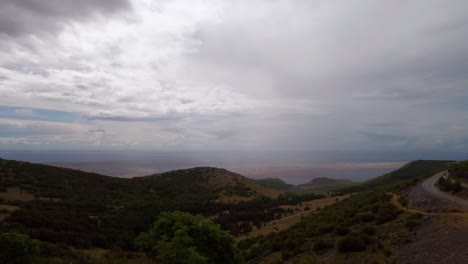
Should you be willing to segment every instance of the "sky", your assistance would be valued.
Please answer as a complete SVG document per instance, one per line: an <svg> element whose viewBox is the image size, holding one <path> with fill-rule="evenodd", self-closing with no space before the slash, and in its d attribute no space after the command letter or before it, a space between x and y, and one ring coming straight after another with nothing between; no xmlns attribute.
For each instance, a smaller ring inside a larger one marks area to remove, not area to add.
<svg viewBox="0 0 468 264"><path fill-rule="evenodd" d="M113 149L247 151L251 150L274 151L282 150L301 151L465 151L468 147L468 3L462 0L359 1L317 0L282 1L278 0L229 1L219 0L168 1L164 0L20 0L0 0L0 149L25 150L64 149L109 150Z"/></svg>

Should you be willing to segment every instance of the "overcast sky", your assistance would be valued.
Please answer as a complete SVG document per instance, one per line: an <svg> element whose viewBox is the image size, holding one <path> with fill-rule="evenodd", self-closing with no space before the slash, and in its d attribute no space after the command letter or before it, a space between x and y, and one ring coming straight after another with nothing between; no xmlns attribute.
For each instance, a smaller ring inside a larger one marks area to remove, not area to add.
<svg viewBox="0 0 468 264"><path fill-rule="evenodd" d="M0 149L140 149L163 150L263 150L458 151L468 149L468 2L464 0L365 1L311 0L283 1L275 0L231 1L80 0L0 0Z"/></svg>

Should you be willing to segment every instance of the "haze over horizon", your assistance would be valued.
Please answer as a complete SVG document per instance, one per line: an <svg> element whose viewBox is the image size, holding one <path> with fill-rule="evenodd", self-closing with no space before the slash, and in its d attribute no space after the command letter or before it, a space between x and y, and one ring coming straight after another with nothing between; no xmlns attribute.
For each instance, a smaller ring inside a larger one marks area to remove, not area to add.
<svg viewBox="0 0 468 264"><path fill-rule="evenodd" d="M437 157L437 153L452 153L460 157L468 147L468 74L468 3L464 1L265 1L168 1L105 0L87 1L26 1L1 0L0 29L0 150L115 150L130 149L152 151L290 152L319 151L362 153L413 153L412 157ZM380 154L374 160L386 161L385 154ZM409 159L396 157L400 162Z"/></svg>

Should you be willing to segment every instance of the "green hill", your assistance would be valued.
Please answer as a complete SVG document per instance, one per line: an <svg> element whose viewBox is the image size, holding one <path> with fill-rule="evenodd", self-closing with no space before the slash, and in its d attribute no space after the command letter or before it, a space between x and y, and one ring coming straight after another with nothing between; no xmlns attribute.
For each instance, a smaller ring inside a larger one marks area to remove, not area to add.
<svg viewBox="0 0 468 264"><path fill-rule="evenodd" d="M264 179L259 179L255 181L261 184L261 185L275 189L282 190L287 190L295 187L294 185L288 184L282 180L278 178L268 178Z"/></svg>
<svg viewBox="0 0 468 264"><path fill-rule="evenodd" d="M438 172L448 169L453 162L454 161L434 160L417 160L407 164L404 166L396 170L354 186L342 188L341 191L348 192L356 192L375 188L386 189L400 186L401 187L407 186L420 180L431 176Z"/></svg>
<svg viewBox="0 0 468 264"><path fill-rule="evenodd" d="M414 231L422 222L422 215L409 213L399 210L390 200L391 196L386 191L401 193L419 180L431 176L437 172L447 169L450 163L449 161L414 161L399 169L361 184L342 189L343 192L353 192L348 199L322 209L316 214L312 214L306 217L299 223L286 230L259 237L250 238L240 242L239 246L249 263L389 263L393 263L395 254L399 246L413 236ZM318 179L317 183L331 183L330 179Z"/></svg>
<svg viewBox="0 0 468 264"><path fill-rule="evenodd" d="M342 179L335 179L324 177L313 178L309 183L299 185L298 187L304 189L314 190L318 191L322 191L334 189L341 187L349 186L355 184L355 183L350 180Z"/></svg>
<svg viewBox="0 0 468 264"><path fill-rule="evenodd" d="M0 160L0 205L2 210L0 216L4 223L0 227L0 231L20 231L28 234L37 239L54 243L64 243L78 247L119 247L125 249L132 249L135 236L148 229L161 212L178 210L208 216L212 216L224 212L233 204L258 199L275 199L284 192L263 186L253 180L223 169L211 168L196 168L169 172L157 175L127 179L111 177L69 169L18 161Z"/></svg>
<svg viewBox="0 0 468 264"><path fill-rule="evenodd" d="M91 248L99 248L118 255L121 260L142 259L142 262L122 262L127 263L146 263L143 256L135 251L134 239L142 232L149 230L155 220L162 212L178 210L211 218L225 230L236 236L248 234L249 230L267 225L284 215L295 205L325 197L317 194L299 195L279 189L288 185L279 180L266 180L274 186L265 186L265 181L256 181L223 169L202 167L128 179L111 177L69 169L18 161L0 160L0 234L8 232L26 234L41 241L42 252L47 259L46 263L98 263L82 256L83 252L94 252ZM341 189L342 193L361 192L333 206L318 209L297 224L284 231L272 233L266 237L248 238L239 244L239 248L250 264L280 256L279 264L286 260L309 261L328 251L334 256L343 256L349 248L348 242L366 256L370 256L367 262L392 254L392 246L401 238L406 236L414 222L411 216L398 210L390 203L386 190L397 191L437 172L448 168L450 161L414 161L395 171L358 185ZM311 184L321 186L347 182L319 177ZM396 236L383 238L387 233L399 230ZM61 261L48 261L55 258ZM105 256L111 258L117 255Z"/></svg>

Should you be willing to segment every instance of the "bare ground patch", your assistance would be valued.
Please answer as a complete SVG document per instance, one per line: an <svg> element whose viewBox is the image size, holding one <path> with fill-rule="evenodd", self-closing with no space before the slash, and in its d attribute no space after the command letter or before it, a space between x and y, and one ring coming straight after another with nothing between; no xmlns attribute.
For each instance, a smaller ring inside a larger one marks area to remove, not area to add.
<svg viewBox="0 0 468 264"><path fill-rule="evenodd" d="M21 201L25 202L34 200L34 195L18 187L10 187L9 189L8 187L6 192L0 192L0 199L4 200L5 201Z"/></svg>
<svg viewBox="0 0 468 264"><path fill-rule="evenodd" d="M284 230L301 221L304 217L309 215L309 214L318 212L323 207L331 205L349 197L349 195L345 195L343 196L322 198L308 201L302 203L302 205L296 206L289 205L280 207L287 209L292 209L295 213L286 216L280 219L275 220L268 223L264 226L260 228L254 227L251 233L237 238L240 240L261 235L267 235L271 233L279 231Z"/></svg>
<svg viewBox="0 0 468 264"><path fill-rule="evenodd" d="M397 263L404 264L429 264L433 263L440 264L463 264L468 263L468 214L463 210L447 201L439 199L428 194L422 189L420 183L408 192L407 198L411 206L427 213L420 228L415 231L410 242L401 246L397 258Z"/></svg>

